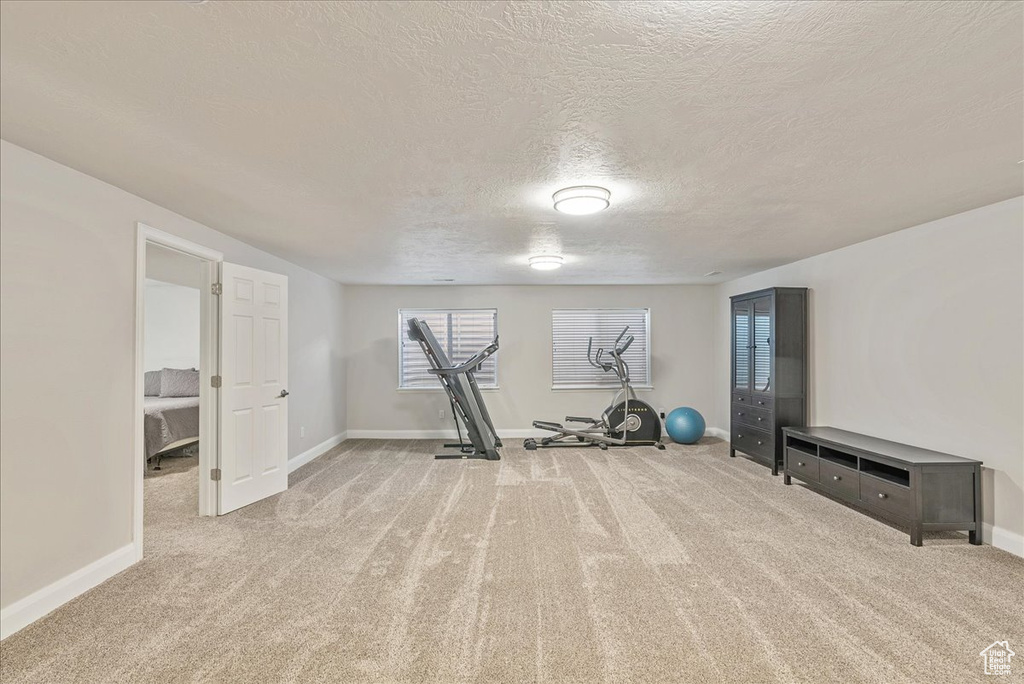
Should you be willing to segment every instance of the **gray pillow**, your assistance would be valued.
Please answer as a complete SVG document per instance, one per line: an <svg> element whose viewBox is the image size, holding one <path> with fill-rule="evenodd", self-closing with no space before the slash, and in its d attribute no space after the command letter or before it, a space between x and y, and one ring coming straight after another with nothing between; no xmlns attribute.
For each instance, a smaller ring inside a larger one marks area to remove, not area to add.
<svg viewBox="0 0 1024 684"><path fill-rule="evenodd" d="M160 397L184 397L199 396L199 372L194 370L188 370L164 368L161 372L160 387Z"/></svg>
<svg viewBox="0 0 1024 684"><path fill-rule="evenodd" d="M161 371L146 371L144 378L144 396L159 396L161 387Z"/></svg>

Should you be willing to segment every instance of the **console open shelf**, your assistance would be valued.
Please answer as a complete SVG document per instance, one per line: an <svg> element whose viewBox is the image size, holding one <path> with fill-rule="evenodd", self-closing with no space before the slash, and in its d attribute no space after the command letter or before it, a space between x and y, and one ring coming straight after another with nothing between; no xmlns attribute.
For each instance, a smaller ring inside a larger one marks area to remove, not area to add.
<svg viewBox="0 0 1024 684"><path fill-rule="evenodd" d="M910 487L910 472L908 469L890 465L877 461L865 458L860 458L860 472L905 487Z"/></svg>
<svg viewBox="0 0 1024 684"><path fill-rule="evenodd" d="M818 456L818 448L816 444L793 437L792 437L787 440L786 447L797 450L811 456Z"/></svg>
<svg viewBox="0 0 1024 684"><path fill-rule="evenodd" d="M829 461L848 468L856 470L858 467L858 461L857 456L826 446L819 446L818 453L819 458L823 460Z"/></svg>

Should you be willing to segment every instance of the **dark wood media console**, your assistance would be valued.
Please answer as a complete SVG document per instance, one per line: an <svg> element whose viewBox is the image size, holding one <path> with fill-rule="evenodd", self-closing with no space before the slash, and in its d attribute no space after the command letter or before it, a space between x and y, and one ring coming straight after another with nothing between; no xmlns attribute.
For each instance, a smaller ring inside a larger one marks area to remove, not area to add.
<svg viewBox="0 0 1024 684"><path fill-rule="evenodd" d="M968 530L970 544L981 545L981 461L973 460L828 427L783 427L784 452L783 456L784 484L790 485L793 477L800 479L812 489L839 498L889 521L909 527L911 544L921 547L923 531Z"/></svg>

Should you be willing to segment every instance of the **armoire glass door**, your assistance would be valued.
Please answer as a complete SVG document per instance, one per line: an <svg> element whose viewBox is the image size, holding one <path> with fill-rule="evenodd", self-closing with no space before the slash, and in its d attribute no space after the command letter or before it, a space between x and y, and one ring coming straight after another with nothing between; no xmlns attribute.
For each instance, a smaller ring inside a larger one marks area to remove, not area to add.
<svg viewBox="0 0 1024 684"><path fill-rule="evenodd" d="M772 297L759 297L753 301L753 329L752 333L753 359L753 391L765 392L771 390L771 361L772 357L771 348L771 333Z"/></svg>
<svg viewBox="0 0 1024 684"><path fill-rule="evenodd" d="M751 346L751 319L752 307L750 301L734 303L732 314L733 336L733 366L734 389L749 391L751 386L751 362L750 358Z"/></svg>

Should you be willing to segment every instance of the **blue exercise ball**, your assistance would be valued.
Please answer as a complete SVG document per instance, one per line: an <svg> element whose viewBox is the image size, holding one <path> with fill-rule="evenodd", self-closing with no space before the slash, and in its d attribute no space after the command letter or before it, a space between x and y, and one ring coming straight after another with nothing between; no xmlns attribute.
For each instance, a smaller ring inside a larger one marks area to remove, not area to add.
<svg viewBox="0 0 1024 684"><path fill-rule="evenodd" d="M681 407L673 410L669 413L665 420L666 431L676 443L687 444L693 444L699 441L705 433L706 425L704 418L697 410L689 407Z"/></svg>

